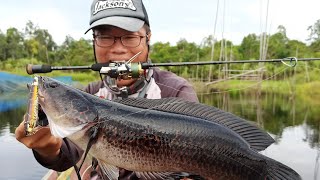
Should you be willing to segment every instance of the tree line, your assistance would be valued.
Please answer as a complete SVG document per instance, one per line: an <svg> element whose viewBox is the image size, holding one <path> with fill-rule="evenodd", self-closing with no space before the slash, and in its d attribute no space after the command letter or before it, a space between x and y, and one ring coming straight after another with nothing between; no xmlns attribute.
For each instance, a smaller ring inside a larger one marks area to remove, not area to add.
<svg viewBox="0 0 320 180"><path fill-rule="evenodd" d="M276 59L295 56L301 58L320 57L320 19L312 25L305 29L309 31L308 44L297 40L292 40L287 37L285 26L279 26L277 32L270 35L263 34L259 35L252 33L244 37L240 45L235 45L228 39L216 40L213 36L204 37L200 45L192 42L182 39L174 45L167 43L157 42L151 45L151 50L150 57L153 62L185 62L217 60L255 60L261 58L261 36L266 37L267 47L266 59ZM14 27L10 28L5 32L0 31L0 55L1 69L10 69L10 66L6 66L6 62L15 63L24 62L31 60L41 63L56 65L88 65L94 63L94 57L92 47L92 40L82 39L76 40L69 35L65 39L61 45L57 45L48 31L37 26L32 22L28 21L24 29L21 31ZM170 70L186 76L195 73L194 68L171 67ZM231 65L235 68L253 68L249 65ZM217 67L213 67L212 79L218 76L217 71ZM209 68L206 65L203 70L203 74L208 75ZM212 47L214 44L214 56L212 56ZM315 62L316 66L320 64Z"/></svg>

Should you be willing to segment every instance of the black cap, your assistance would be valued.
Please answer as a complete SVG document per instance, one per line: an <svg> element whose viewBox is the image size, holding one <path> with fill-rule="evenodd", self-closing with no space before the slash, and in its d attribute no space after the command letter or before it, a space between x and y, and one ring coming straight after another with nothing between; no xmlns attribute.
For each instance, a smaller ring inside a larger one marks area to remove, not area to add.
<svg viewBox="0 0 320 180"><path fill-rule="evenodd" d="M93 28L102 25L110 25L118 27L132 32L136 32L141 29L144 24L145 23L150 26L147 13L142 1L143 0L94 0L91 6L91 10L90 27L85 33L86 33Z"/></svg>

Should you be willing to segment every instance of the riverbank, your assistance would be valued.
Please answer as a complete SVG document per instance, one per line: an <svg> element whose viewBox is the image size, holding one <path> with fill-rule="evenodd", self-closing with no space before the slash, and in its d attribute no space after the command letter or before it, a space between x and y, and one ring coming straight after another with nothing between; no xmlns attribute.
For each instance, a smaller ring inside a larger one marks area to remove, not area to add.
<svg viewBox="0 0 320 180"><path fill-rule="evenodd" d="M98 73L93 71L80 71L82 72L73 71L69 70L71 71L54 71L50 73L42 74L37 74L39 75L51 77L71 77L72 80L77 82L81 84L82 85L86 85L90 82L96 81L100 80L100 77ZM10 74L17 75L25 77L33 77L33 75L28 75L24 69L16 69L13 71L0 71L1 72L9 73Z"/></svg>
<svg viewBox="0 0 320 180"><path fill-rule="evenodd" d="M89 82L96 81L100 79L98 72L87 70L75 71L77 70L65 70L61 71L53 71L49 73L44 73L38 75L40 75L52 77L60 77L62 76L67 77L71 77L73 81L75 81L81 84L81 85L85 85L89 83ZM26 65L29 64L47 64L34 59L21 59L17 60L10 60L2 62L0 62L0 71L12 74L17 75L28 77L32 77L32 75L27 74L26 69Z"/></svg>
<svg viewBox="0 0 320 180"><path fill-rule="evenodd" d="M220 83L207 85L203 82L192 82L193 85L197 93L220 93L228 91L228 92L243 91L252 92L256 92L260 91L262 93L274 93L292 97L302 99L307 102L311 105L320 105L320 76L318 80L308 81L310 82L305 81L301 81L301 79L295 78L297 79L290 78L286 80L265 80L260 82L256 81L232 80L221 82Z"/></svg>
<svg viewBox="0 0 320 180"><path fill-rule="evenodd" d="M280 94L291 96L295 95L297 97L305 100L315 105L319 105L320 101L315 101L320 99L320 78L317 71L309 72L309 78L307 80L306 75L301 73L291 77L284 80L271 80L267 79L260 82L256 81L236 80L232 80L224 81L214 84L206 85L206 82L194 81L190 81L195 89L197 93L217 93L227 91L233 92L234 91L249 91L247 92L261 91L261 93L266 93L270 92ZM90 70L86 71L73 71L54 71L50 73L44 74L40 74L51 77L68 76L72 78L72 80L78 82L82 87L90 82L101 80L98 73ZM28 77L32 76L27 74L25 69L20 67L21 68L11 68L11 71L5 71L9 73Z"/></svg>

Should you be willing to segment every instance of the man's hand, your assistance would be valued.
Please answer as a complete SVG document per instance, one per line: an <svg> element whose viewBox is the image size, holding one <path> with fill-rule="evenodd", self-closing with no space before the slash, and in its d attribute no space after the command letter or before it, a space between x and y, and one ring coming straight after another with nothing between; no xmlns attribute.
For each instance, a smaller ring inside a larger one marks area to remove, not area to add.
<svg viewBox="0 0 320 180"><path fill-rule="evenodd" d="M62 143L62 139L60 138L54 137L51 133L49 127L43 127L37 131L34 135L28 136L27 137L25 132L24 125L24 120L16 129L15 131L16 139L27 147L34 150L40 154L43 157L49 160L54 160L58 157Z"/></svg>

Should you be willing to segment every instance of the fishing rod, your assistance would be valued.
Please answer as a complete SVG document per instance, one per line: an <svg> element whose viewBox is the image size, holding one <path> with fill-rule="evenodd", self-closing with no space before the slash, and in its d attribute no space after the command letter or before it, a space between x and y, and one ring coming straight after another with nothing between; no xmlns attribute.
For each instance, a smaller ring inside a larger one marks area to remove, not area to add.
<svg viewBox="0 0 320 180"><path fill-rule="evenodd" d="M137 78L144 74L146 69L154 67L160 67L179 66L202 65L207 65L230 64L253 63L261 63L265 62L272 63L280 62L290 67L295 67L298 61L311 61L320 60L320 58L304 58L289 57L281 59L257 60L247 60L225 61L210 61L188 62L181 62L159 63L142 62L132 63L127 61L104 63L97 63L90 66L62 66L40 65L35 65L29 64L25 67L28 74L43 73L49 73L55 70L89 70L98 71L102 74L108 75L112 78L128 79L133 78Z"/></svg>

